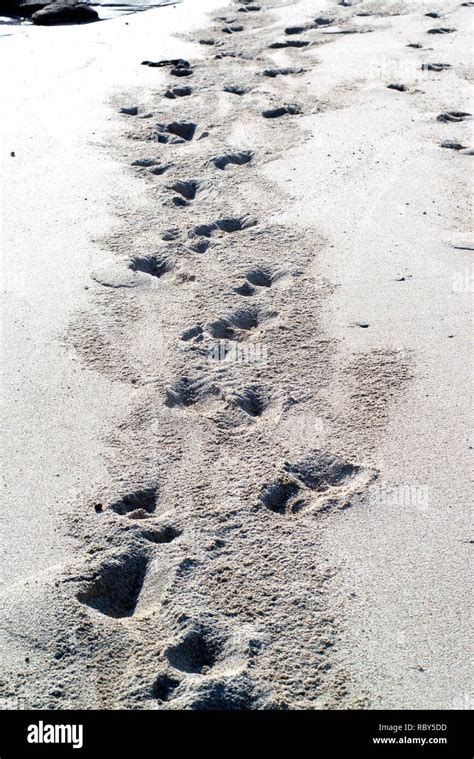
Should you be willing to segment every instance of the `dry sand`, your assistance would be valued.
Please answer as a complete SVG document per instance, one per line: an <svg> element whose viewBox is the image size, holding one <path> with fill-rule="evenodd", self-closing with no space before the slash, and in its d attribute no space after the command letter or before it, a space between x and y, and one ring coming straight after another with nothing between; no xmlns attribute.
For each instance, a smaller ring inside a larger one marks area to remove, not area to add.
<svg viewBox="0 0 474 759"><path fill-rule="evenodd" d="M470 80L468 32L472 9L458 2L234 3L227 7L205 0L75 29L36 29L1 42L12 76L5 88L2 147L5 301L3 407L9 444L4 443L4 555L2 605L2 703L36 708L240 709L465 708L471 703L468 649L469 456L471 275L469 152L472 142ZM139 62L186 57L193 71L186 77Z"/></svg>

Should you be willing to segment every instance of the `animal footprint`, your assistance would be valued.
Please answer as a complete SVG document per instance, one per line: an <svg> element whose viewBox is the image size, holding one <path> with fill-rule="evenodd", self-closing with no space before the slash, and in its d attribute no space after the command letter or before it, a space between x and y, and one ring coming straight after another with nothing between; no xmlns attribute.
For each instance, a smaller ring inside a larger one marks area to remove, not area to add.
<svg viewBox="0 0 474 759"><path fill-rule="evenodd" d="M139 110L137 106L128 106L126 107L122 107L119 112L122 114L127 115L134 116L138 115Z"/></svg>
<svg viewBox="0 0 474 759"><path fill-rule="evenodd" d="M256 330L261 327L266 323L277 316L276 311L269 311L255 306L236 310L228 316L214 321L208 324L207 328L212 337L221 340L228 340L239 341L244 340L248 337L249 333Z"/></svg>
<svg viewBox="0 0 474 759"><path fill-rule="evenodd" d="M169 701L172 697L175 691L180 684L179 680L166 674L159 674L156 678L152 685L151 692L151 698L163 703Z"/></svg>
<svg viewBox="0 0 474 759"><path fill-rule="evenodd" d="M192 87L188 86L178 86L173 88L169 89L164 93L164 97L171 99L175 99L179 97L184 97L192 95Z"/></svg>
<svg viewBox="0 0 474 759"><path fill-rule="evenodd" d="M406 92L408 88L405 85L392 83L392 84L387 85L388 90L389 89L394 90L401 92Z"/></svg>
<svg viewBox="0 0 474 759"><path fill-rule="evenodd" d="M300 488L297 483L290 479L282 477L271 483L262 487L259 497L259 499L264 506L271 511L278 514L294 514L299 512L307 505L305 500L301 497Z"/></svg>
<svg viewBox="0 0 474 759"><path fill-rule="evenodd" d="M198 627L187 632L181 641L174 645L169 646L165 651L165 656L171 666L175 669L185 673L204 675L208 674L216 664L223 650L223 643L212 631L202 627Z"/></svg>
<svg viewBox="0 0 474 759"><path fill-rule="evenodd" d="M238 9L240 13L241 12L257 12L261 10L261 6L256 4L248 4Z"/></svg>
<svg viewBox="0 0 474 759"><path fill-rule="evenodd" d="M466 149L466 147L459 143L458 142L446 140L441 143L441 147L446 149L450 149L456 151L461 151Z"/></svg>
<svg viewBox="0 0 474 759"><path fill-rule="evenodd" d="M186 122L172 122L166 125L164 124L155 124L155 130L149 139L162 143L171 143L175 144L192 141L197 128L196 124L192 122Z"/></svg>
<svg viewBox="0 0 474 759"><path fill-rule="evenodd" d="M278 41L270 44L269 47L271 49L282 49L291 47L298 48L303 48L308 46L312 43L308 40L287 40L283 41Z"/></svg>
<svg viewBox="0 0 474 759"><path fill-rule="evenodd" d="M424 70L439 72L451 68L451 65L446 63L425 63L427 64L422 64L421 69Z"/></svg>
<svg viewBox="0 0 474 759"><path fill-rule="evenodd" d="M228 34L231 34L240 32L244 30L244 27L241 25L229 25L225 27L224 26L221 31Z"/></svg>
<svg viewBox="0 0 474 759"><path fill-rule="evenodd" d="M142 168L147 168L149 172L155 175L161 175L165 173L171 166L171 164L160 164L160 162L155 159L147 158L138 159L132 162L132 166L136 166Z"/></svg>
<svg viewBox="0 0 474 759"><path fill-rule="evenodd" d="M256 288L269 288L279 279L285 276L286 272L275 267L257 267L246 273L246 280L241 286L237 287L234 291L239 294L245 296L250 296L256 294Z"/></svg>
<svg viewBox="0 0 474 759"><path fill-rule="evenodd" d="M202 378L192 379L187 376L183 376L176 381L166 392L165 405L169 408L190 407L198 404L208 407L210 402L218 400L219 396L219 390L215 385L209 384Z"/></svg>
<svg viewBox="0 0 474 759"><path fill-rule="evenodd" d="M128 517L130 519L142 519L150 517L155 511L158 497L158 487L154 485L147 488L136 490L123 496L110 504L109 508L117 514Z"/></svg>
<svg viewBox="0 0 474 759"><path fill-rule="evenodd" d="M248 416L256 418L261 416L270 404L270 399L267 393L263 391L263 389L257 385L251 385L243 390L234 394L230 399L230 403L245 412Z"/></svg>
<svg viewBox="0 0 474 759"><path fill-rule="evenodd" d="M195 199L197 193L201 185L197 180L193 179L185 181L176 181L166 187L179 194L173 198L173 204L184 206L189 205L189 202Z"/></svg>
<svg viewBox="0 0 474 759"><path fill-rule="evenodd" d="M238 95L241 96L250 92L250 88L238 85L225 85L223 89L224 89L225 92Z"/></svg>
<svg viewBox="0 0 474 759"><path fill-rule="evenodd" d="M344 508L350 505L350 496L367 486L373 478L373 474L326 451L316 451L295 464L285 463L283 474L273 482L262 487L259 497L260 502L271 511L282 514L295 514L313 504L319 513L334 508Z"/></svg>
<svg viewBox="0 0 474 759"><path fill-rule="evenodd" d="M428 30L427 33L430 34L445 34L452 33L458 31L454 28L451 28L442 27L438 28L433 28Z"/></svg>
<svg viewBox="0 0 474 759"><path fill-rule="evenodd" d="M245 150L237 152L224 154L211 160L216 167L222 170L226 169L230 165L243 165L249 163L253 159L254 155L253 151L249 150Z"/></svg>
<svg viewBox="0 0 474 759"><path fill-rule="evenodd" d="M262 73L262 75L272 78L279 76L295 75L303 73L304 69L300 67L285 67L283 68L275 68L265 69Z"/></svg>
<svg viewBox="0 0 474 759"><path fill-rule="evenodd" d="M211 223L198 225L189 232L189 237L193 238L199 236L210 238L215 233L223 232L228 234L247 229L258 224L257 220L245 214L244 216L223 218Z"/></svg>
<svg viewBox="0 0 474 759"><path fill-rule="evenodd" d="M142 61L142 65L150 67L170 67L170 74L178 77L191 75L193 71L189 62L184 59L166 59L155 62L151 61Z"/></svg>
<svg viewBox="0 0 474 759"><path fill-rule="evenodd" d="M278 118L288 114L291 115L302 114L302 108L297 104L285 104L285 105L278 107L262 111L262 116L265 118Z"/></svg>
<svg viewBox="0 0 474 759"><path fill-rule="evenodd" d="M458 111L453 111L451 112L447 112L440 114L437 118L438 121L443 122L460 122L471 118L472 115L470 113Z"/></svg>
<svg viewBox="0 0 474 759"><path fill-rule="evenodd" d="M114 557L108 558L95 573L84 589L76 595L79 602L94 609L107 616L117 619L132 616L135 610L147 571L148 561L148 556L135 550L134 552Z"/></svg>

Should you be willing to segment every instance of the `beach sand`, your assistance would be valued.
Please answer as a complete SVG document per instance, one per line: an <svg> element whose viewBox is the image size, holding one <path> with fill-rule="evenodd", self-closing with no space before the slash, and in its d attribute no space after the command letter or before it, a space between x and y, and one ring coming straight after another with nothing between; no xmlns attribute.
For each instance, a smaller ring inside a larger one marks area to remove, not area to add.
<svg viewBox="0 0 474 759"><path fill-rule="evenodd" d="M233 2L203 0L149 11L79 28L33 29L1 40L0 55L11 73L2 88L5 118L2 124L3 448L1 703L12 708L255 709L467 708L471 701L468 657L469 429L472 385L469 352L472 287L469 167L472 149L469 31L472 8L458 2ZM190 65L149 66L164 59L185 59Z"/></svg>

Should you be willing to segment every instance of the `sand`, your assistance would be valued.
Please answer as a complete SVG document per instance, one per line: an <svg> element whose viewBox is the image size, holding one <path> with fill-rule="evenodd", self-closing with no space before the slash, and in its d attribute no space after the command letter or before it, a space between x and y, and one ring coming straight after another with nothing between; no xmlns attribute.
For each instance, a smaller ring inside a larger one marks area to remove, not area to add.
<svg viewBox="0 0 474 759"><path fill-rule="evenodd" d="M4 321L3 410L5 414L2 597L2 704L24 708L245 709L464 708L471 703L468 652L468 432L471 386L469 352L472 286L469 169L472 144L468 31L471 9L456 3L318 2L234 4L227 7L210 1L152 10L77 29L37 29L1 41L12 75L1 91L7 116L2 126ZM191 66L145 66L140 62L184 58Z"/></svg>

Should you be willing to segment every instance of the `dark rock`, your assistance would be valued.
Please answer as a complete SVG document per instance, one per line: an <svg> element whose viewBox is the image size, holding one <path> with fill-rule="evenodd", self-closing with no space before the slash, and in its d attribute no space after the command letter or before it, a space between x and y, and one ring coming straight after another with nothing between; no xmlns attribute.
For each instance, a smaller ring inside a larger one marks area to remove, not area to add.
<svg viewBox="0 0 474 759"><path fill-rule="evenodd" d="M85 23L98 20L98 14L91 6L80 4L74 5L61 2L57 2L46 6L42 9L34 13L31 18L35 25L54 25L74 23Z"/></svg>
<svg viewBox="0 0 474 759"><path fill-rule="evenodd" d="M32 16L36 12L42 9L51 4L51 2L26 2L20 4L19 9L18 15L24 18L28 18Z"/></svg>
<svg viewBox="0 0 474 759"><path fill-rule="evenodd" d="M20 4L20 0L0 0L0 16L20 16L19 9Z"/></svg>

